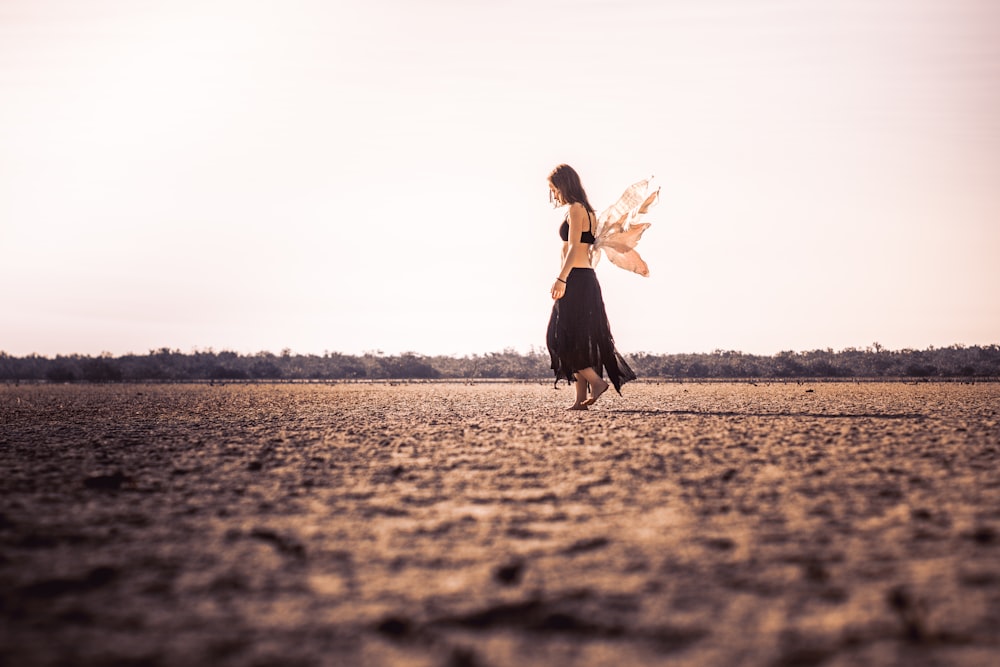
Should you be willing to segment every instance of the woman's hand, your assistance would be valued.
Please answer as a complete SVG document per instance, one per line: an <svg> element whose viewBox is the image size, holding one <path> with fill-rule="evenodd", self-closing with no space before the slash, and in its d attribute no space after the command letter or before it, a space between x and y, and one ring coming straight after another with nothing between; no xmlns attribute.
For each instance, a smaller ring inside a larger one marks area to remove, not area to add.
<svg viewBox="0 0 1000 667"><path fill-rule="evenodd" d="M558 279L554 283L551 289L551 295L554 300L562 298L565 294L566 283Z"/></svg>

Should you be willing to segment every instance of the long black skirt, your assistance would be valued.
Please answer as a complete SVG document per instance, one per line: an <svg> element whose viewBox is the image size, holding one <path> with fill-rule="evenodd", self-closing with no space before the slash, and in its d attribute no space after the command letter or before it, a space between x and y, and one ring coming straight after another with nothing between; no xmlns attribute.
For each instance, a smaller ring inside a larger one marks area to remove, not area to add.
<svg viewBox="0 0 1000 667"><path fill-rule="evenodd" d="M618 393L625 382L636 379L635 374L615 348L603 301L601 289L594 270L589 268L573 268L567 278L564 296L554 302L547 332L547 343L557 384L560 378L572 382L574 373L589 367L594 368L602 377L606 374Z"/></svg>

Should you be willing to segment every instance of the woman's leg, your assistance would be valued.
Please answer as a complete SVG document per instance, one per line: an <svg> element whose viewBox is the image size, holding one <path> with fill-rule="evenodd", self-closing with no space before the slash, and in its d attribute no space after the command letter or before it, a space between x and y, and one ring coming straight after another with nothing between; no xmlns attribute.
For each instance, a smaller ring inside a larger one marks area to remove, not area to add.
<svg viewBox="0 0 1000 667"><path fill-rule="evenodd" d="M570 410L586 410L586 407L588 382L585 380L579 372L574 375L575 382L576 400Z"/></svg>
<svg viewBox="0 0 1000 667"><path fill-rule="evenodd" d="M583 405L588 406L594 404L598 399L608 388L609 384L602 379L595 369L589 367L578 372L577 375L578 378L582 377L590 387L591 398L584 401Z"/></svg>

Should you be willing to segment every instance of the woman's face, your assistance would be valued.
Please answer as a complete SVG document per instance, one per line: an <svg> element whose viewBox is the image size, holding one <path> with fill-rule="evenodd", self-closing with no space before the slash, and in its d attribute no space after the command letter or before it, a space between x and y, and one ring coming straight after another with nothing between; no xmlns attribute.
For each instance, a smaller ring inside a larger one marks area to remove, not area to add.
<svg viewBox="0 0 1000 667"><path fill-rule="evenodd" d="M565 203L562 198L561 194L557 188L550 182L549 185L549 196L550 202L556 205L562 205Z"/></svg>

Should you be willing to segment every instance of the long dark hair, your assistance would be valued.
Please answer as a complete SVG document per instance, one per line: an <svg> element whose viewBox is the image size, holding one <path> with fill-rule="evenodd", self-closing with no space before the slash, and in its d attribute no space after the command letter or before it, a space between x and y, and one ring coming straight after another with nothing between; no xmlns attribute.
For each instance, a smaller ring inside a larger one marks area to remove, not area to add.
<svg viewBox="0 0 1000 667"><path fill-rule="evenodd" d="M560 164L550 174L547 181L557 189L564 203L568 204L579 203L593 214L594 210L589 201L578 174L572 167L566 164Z"/></svg>

